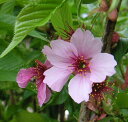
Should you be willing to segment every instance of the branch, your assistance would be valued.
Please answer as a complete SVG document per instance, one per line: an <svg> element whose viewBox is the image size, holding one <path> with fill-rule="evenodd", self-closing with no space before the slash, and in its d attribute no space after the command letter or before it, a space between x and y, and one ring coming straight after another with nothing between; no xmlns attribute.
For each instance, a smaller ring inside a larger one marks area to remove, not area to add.
<svg viewBox="0 0 128 122"><path fill-rule="evenodd" d="M115 27L117 20L114 21L114 22L108 19L107 21L105 33L103 39L102 39L104 44L103 45L102 52L105 52L110 53L111 51L112 37ZM117 8L118 13L117 13L118 15L119 11L121 4L122 0L120 0L120 1Z"/></svg>
<svg viewBox="0 0 128 122"><path fill-rule="evenodd" d="M82 102L80 111L79 118L78 122L88 122L90 118L90 112L91 112L86 106L86 102Z"/></svg>

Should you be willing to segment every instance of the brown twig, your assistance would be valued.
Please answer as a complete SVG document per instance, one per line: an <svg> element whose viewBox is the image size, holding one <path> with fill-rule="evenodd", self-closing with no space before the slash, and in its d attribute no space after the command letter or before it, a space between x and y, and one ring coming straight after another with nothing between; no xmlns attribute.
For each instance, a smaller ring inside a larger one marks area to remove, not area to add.
<svg viewBox="0 0 128 122"><path fill-rule="evenodd" d="M105 52L110 53L111 51L111 46L112 42L111 39L112 41L112 36L114 31L117 20L114 21L114 22L108 19L107 21L105 33L103 37L103 39L102 39L104 44L103 45L102 52ZM117 8L118 13L117 13L118 15L119 11L121 4L122 0L120 0L120 1Z"/></svg>
<svg viewBox="0 0 128 122"><path fill-rule="evenodd" d="M82 103L81 104L80 113L79 114L79 118L78 122L86 122L87 118L86 120L86 103L84 102Z"/></svg>

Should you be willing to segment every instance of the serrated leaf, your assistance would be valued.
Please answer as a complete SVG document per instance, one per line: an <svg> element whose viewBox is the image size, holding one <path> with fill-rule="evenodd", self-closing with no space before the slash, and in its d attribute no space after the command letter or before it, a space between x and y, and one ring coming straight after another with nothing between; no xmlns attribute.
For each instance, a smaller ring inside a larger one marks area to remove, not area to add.
<svg viewBox="0 0 128 122"><path fill-rule="evenodd" d="M71 9L68 3L66 2L66 3L62 5L64 6L62 6L58 9L57 10L54 14L51 19L53 25L56 30L61 37L64 37L66 34L64 31L64 30L68 32L72 30L69 29L69 27L72 27L72 16ZM65 33L65 35L63 34Z"/></svg>
<svg viewBox="0 0 128 122"><path fill-rule="evenodd" d="M119 64L122 58L128 51L128 40L121 39L120 42L119 41L117 46L113 51L113 55L114 53L115 58Z"/></svg>
<svg viewBox="0 0 128 122"><path fill-rule="evenodd" d="M24 39L26 35L36 28L37 26L41 26L47 23L51 17L52 13L56 11L55 10L65 1L63 0L64 1L58 0L54 0L54 2L50 0L46 0L46 2L41 4L38 4L28 5L22 9L17 18L15 26L15 34L13 38L11 43L9 45L0 56L0 58L1 58L7 54L9 52L16 46Z"/></svg>

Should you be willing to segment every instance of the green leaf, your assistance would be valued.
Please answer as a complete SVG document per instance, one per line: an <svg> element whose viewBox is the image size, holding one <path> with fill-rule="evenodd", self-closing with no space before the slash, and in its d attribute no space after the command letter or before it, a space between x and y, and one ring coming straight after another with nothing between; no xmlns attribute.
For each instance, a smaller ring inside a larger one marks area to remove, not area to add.
<svg viewBox="0 0 128 122"><path fill-rule="evenodd" d="M97 121L100 122L110 122L111 119L112 121L113 117L105 117L104 119Z"/></svg>
<svg viewBox="0 0 128 122"><path fill-rule="evenodd" d="M22 7L23 7L29 4L33 4L42 3L42 1L45 2L47 0L43 1L45 0L21 0L23 1L19 0L16 0L17 4Z"/></svg>
<svg viewBox="0 0 128 122"><path fill-rule="evenodd" d="M66 2L66 3L62 5L64 6L62 6L58 9L57 10L53 15L51 19L53 25L56 30L61 37L65 37L65 35L63 33L67 34L64 32L64 30L68 32L72 30L69 29L69 27L72 27L72 16L71 9L68 3Z"/></svg>
<svg viewBox="0 0 128 122"><path fill-rule="evenodd" d="M109 104L104 101L103 102L103 107L104 111L108 114L111 114L112 112L113 107L109 102Z"/></svg>
<svg viewBox="0 0 128 122"><path fill-rule="evenodd" d="M80 12L82 0L75 0L75 4L77 9L77 16L80 17Z"/></svg>
<svg viewBox="0 0 128 122"><path fill-rule="evenodd" d="M117 46L113 51L113 55L114 53L115 58L119 64L122 58L128 51L128 40L121 39L120 42L119 41Z"/></svg>
<svg viewBox="0 0 128 122"><path fill-rule="evenodd" d="M15 2L16 1L13 0L9 1L5 3L1 6L0 13L5 14L13 14L13 13Z"/></svg>
<svg viewBox="0 0 128 122"><path fill-rule="evenodd" d="M43 41L50 42L46 37L42 36L42 33L39 32L34 30L35 31L30 32L29 35L36 38L43 40Z"/></svg>
<svg viewBox="0 0 128 122"><path fill-rule="evenodd" d="M10 81L0 81L0 90L8 90L12 89L10 90L15 89L13 90L18 89L19 89L18 84L14 81L16 80L12 81L11 82L11 78ZM10 72L10 74L11 74L11 73ZM6 75L6 77L7 77L7 76ZM16 77L15 76L15 78L16 78ZM8 80L8 79L7 78L7 80Z"/></svg>
<svg viewBox="0 0 128 122"><path fill-rule="evenodd" d="M25 91L23 95L23 100L24 100L30 97L30 96L34 96L35 94L35 92L29 90L25 90Z"/></svg>
<svg viewBox="0 0 128 122"><path fill-rule="evenodd" d="M16 113L13 118L14 119L8 122L55 122L55 121L45 116L41 116L40 114L36 113L30 113L26 111L23 111Z"/></svg>
<svg viewBox="0 0 128 122"><path fill-rule="evenodd" d="M121 116L122 114L123 116L128 118L128 109L120 109Z"/></svg>
<svg viewBox="0 0 128 122"><path fill-rule="evenodd" d="M128 108L128 101L127 103L128 99L128 93L120 93L117 95L117 99L116 102L120 109L121 108Z"/></svg>
<svg viewBox="0 0 128 122"><path fill-rule="evenodd" d="M51 16L56 9L61 6L61 4L65 1L63 0L63 2L60 0L53 0L55 1L50 0L46 0L46 2L41 4L38 4L28 5L22 9L17 18L15 26L15 34L13 38L11 43L9 45L0 56L0 58L1 58L7 54L9 52L23 40L27 34L31 32L35 28L39 26L41 26L47 23L51 17Z"/></svg>
<svg viewBox="0 0 128 122"><path fill-rule="evenodd" d="M33 61L33 60L38 58L41 54L41 52L37 51L31 51L27 50L24 48L23 47L23 51L19 49L15 48L17 49L15 49L10 53L4 57L5 58L0 59L0 81L16 81L16 76L18 72L21 67L25 67ZM4 40L0 40L0 53L7 44L4 42L2 41Z"/></svg>
<svg viewBox="0 0 128 122"><path fill-rule="evenodd" d="M127 38L128 38L128 27L124 28L121 32L120 30L119 33L122 37ZM122 21L121 24L123 23Z"/></svg>
<svg viewBox="0 0 128 122"><path fill-rule="evenodd" d="M108 12L112 12L116 7L117 9L118 3L119 5L120 0L112 0L112 2L110 7L108 11Z"/></svg>
<svg viewBox="0 0 128 122"><path fill-rule="evenodd" d="M7 71L19 70L21 67L26 66L33 61L33 60L38 58L41 54L42 53L38 51L34 51L30 52L29 50L26 54L24 54L24 57L22 53L24 52L17 51L19 50L14 50L13 52L1 59L0 60L0 72L1 70L6 72Z"/></svg>
<svg viewBox="0 0 128 122"><path fill-rule="evenodd" d="M0 81L15 81L16 80L16 76L18 71L10 71L4 70L0 70Z"/></svg>
<svg viewBox="0 0 128 122"><path fill-rule="evenodd" d="M1 4L5 2L9 0L0 0L0 4Z"/></svg>
<svg viewBox="0 0 128 122"><path fill-rule="evenodd" d="M10 32L13 33L13 29L15 21L15 18L17 17L13 16L14 15L0 13L0 30L5 30ZM10 33L9 32L9 34L10 34Z"/></svg>
<svg viewBox="0 0 128 122"><path fill-rule="evenodd" d="M98 0L83 0L82 3L85 4L90 4L97 1Z"/></svg>
<svg viewBox="0 0 128 122"><path fill-rule="evenodd" d="M54 93L51 101L49 102L54 105L63 104L69 97L67 90L67 86L66 85L60 93Z"/></svg>
<svg viewBox="0 0 128 122"><path fill-rule="evenodd" d="M10 119L11 117L12 116L16 114L18 112L19 106L15 105L9 105L11 106L7 106L4 112L4 117L6 120L6 121Z"/></svg>

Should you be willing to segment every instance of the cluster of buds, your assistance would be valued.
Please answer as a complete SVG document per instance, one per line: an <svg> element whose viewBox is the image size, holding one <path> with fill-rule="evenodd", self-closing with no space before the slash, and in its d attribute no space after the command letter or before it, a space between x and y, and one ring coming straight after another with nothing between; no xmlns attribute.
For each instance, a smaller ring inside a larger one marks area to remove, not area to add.
<svg viewBox="0 0 128 122"><path fill-rule="evenodd" d="M112 0L109 2L106 1L108 0L101 0L100 6L97 10L99 11L97 12L108 12L108 19L114 22L115 21L117 20L118 14L117 8L116 8L113 10L109 12L108 11L112 2Z"/></svg>

